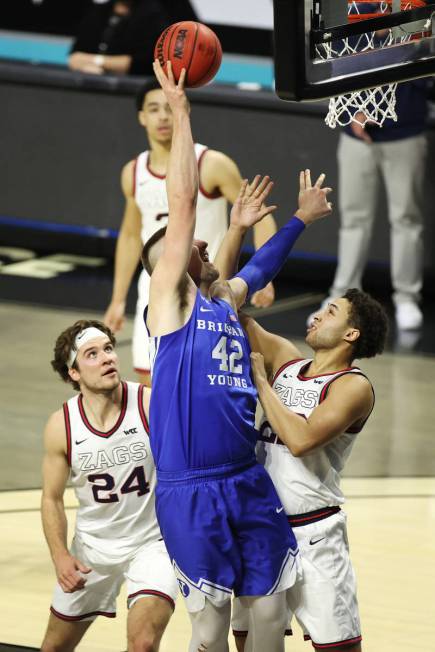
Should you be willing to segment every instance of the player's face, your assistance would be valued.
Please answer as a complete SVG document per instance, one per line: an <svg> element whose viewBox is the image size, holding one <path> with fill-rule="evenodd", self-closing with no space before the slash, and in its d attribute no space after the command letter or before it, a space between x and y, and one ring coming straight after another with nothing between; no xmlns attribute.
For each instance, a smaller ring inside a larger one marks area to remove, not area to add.
<svg viewBox="0 0 435 652"><path fill-rule="evenodd" d="M353 330L348 323L349 311L349 302L343 298L338 298L333 300L324 308L320 310L314 317L312 324L307 331L306 342L315 350L326 349L330 350L341 344L349 331Z"/></svg>
<svg viewBox="0 0 435 652"><path fill-rule="evenodd" d="M171 142L173 129L173 119L170 107L162 90L156 89L146 93L144 100L143 108L139 115L139 121L141 125L145 127L149 139L162 143L166 143Z"/></svg>
<svg viewBox="0 0 435 652"><path fill-rule="evenodd" d="M112 391L120 384L120 378L118 364L118 358L113 346L109 338L98 337L88 341L79 351L76 358L78 370L70 370L78 374L77 381L84 387L92 391Z"/></svg>
<svg viewBox="0 0 435 652"><path fill-rule="evenodd" d="M192 252L188 270L189 274L198 286L202 283L210 284L215 281L220 276L214 265L209 260L208 250L207 252L208 243L204 241L194 239L192 246Z"/></svg>

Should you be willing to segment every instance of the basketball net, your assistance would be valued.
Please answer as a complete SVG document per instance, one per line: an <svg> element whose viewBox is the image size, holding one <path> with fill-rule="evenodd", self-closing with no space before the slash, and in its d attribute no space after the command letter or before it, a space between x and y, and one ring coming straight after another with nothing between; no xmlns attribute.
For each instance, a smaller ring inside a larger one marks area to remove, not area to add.
<svg viewBox="0 0 435 652"><path fill-rule="evenodd" d="M364 127L366 123L382 126L385 120L389 118L397 122L396 105L396 93L397 83L385 85L353 92L336 97L330 98L328 114L324 120L329 127L345 126L354 121ZM319 57L328 60L373 50L377 50L424 36L426 30L430 28L430 23L419 21L418 25L413 23L409 31L403 27L397 28L388 28L374 32L368 32L317 46L316 50ZM355 0L348 0L348 22L354 22L385 15L396 9L405 10L425 6L425 2L421 0L385 0L376 2Z"/></svg>

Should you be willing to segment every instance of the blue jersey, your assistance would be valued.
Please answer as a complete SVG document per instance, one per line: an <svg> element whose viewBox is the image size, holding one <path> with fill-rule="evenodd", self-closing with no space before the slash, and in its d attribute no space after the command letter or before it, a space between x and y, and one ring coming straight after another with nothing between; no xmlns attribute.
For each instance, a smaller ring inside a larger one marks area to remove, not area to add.
<svg viewBox="0 0 435 652"><path fill-rule="evenodd" d="M150 433L152 450L158 472L171 472L185 477L185 472L224 466L230 471L238 466L254 460L257 434L254 427L254 421L257 393L251 377L250 348L248 340L234 311L226 301L219 299L206 300L198 291L191 316L186 324L175 332L159 337L150 337L152 388L150 408Z"/></svg>

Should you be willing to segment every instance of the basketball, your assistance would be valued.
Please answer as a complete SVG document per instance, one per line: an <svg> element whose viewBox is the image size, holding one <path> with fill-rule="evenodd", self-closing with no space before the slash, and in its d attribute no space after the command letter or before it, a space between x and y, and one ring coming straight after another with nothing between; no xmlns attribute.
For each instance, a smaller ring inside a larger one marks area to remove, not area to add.
<svg viewBox="0 0 435 652"><path fill-rule="evenodd" d="M156 43L154 53L154 58L159 60L161 66L165 69L167 60L171 61L174 77L178 81L182 68L186 68L186 74L185 87L198 87L207 84L215 75L219 68L222 58L222 50L220 42L215 33L204 24L193 21L184 21L173 24L163 31Z"/></svg>

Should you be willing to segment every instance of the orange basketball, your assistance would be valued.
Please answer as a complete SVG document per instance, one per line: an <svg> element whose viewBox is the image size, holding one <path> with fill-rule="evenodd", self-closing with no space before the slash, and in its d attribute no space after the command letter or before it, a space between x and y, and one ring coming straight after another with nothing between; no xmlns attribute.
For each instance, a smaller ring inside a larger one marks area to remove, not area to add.
<svg viewBox="0 0 435 652"><path fill-rule="evenodd" d="M198 87L206 84L214 77L219 68L222 58L222 50L220 42L215 33L209 28L201 23L193 21L183 21L169 26L159 37L155 45L154 56L165 70L167 60L171 61L174 77L178 81L182 68L186 68L186 79L185 86L190 87Z"/></svg>

